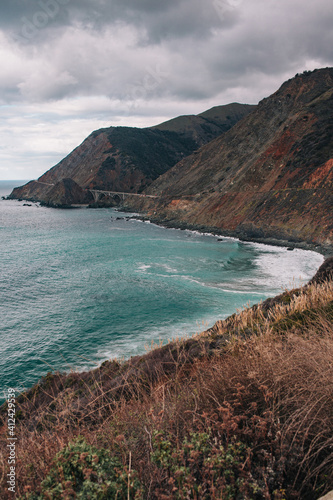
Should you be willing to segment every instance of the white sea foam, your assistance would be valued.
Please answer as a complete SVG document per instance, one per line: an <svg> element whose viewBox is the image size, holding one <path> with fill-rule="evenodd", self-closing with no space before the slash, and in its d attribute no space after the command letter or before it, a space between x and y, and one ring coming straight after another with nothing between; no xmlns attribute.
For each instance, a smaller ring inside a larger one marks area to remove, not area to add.
<svg viewBox="0 0 333 500"><path fill-rule="evenodd" d="M215 285L211 285L211 288L216 288L225 293L232 294L240 295L244 294L249 295L247 294L262 296L262 292L257 292L252 289L254 288L249 288L242 290L237 289L233 288L231 289L225 288L225 285L217 285L213 284Z"/></svg>
<svg viewBox="0 0 333 500"><path fill-rule="evenodd" d="M144 271L144 272L151 268L151 265L143 264L142 264L138 266L137 271Z"/></svg>
<svg viewBox="0 0 333 500"><path fill-rule="evenodd" d="M248 280L241 280L242 285L270 288L274 290L290 288L304 284L309 281L323 262L324 258L321 254L311 251L299 249L295 249L291 252L284 247L278 247L254 243L247 243L261 252L256 258L255 262L257 269L253 276Z"/></svg>
<svg viewBox="0 0 333 500"><path fill-rule="evenodd" d="M170 266L169 264L164 263L162 264L156 264L156 267L159 267L166 270L169 273L177 273L178 271L177 269Z"/></svg>
<svg viewBox="0 0 333 500"><path fill-rule="evenodd" d="M324 261L324 257L321 255L314 252L309 253L303 250L296 249L293 252L285 251L276 252L271 250L272 253L263 254L257 261L260 267L265 274L268 272L272 277L274 279L285 282L287 276L293 277L293 279L298 280L298 278L302 282L308 281L314 274L318 268ZM278 252L278 259L275 257Z"/></svg>
<svg viewBox="0 0 333 500"><path fill-rule="evenodd" d="M165 345L169 342L177 338L189 338L196 334L206 330L214 325L217 320L226 318L229 314L225 314L221 313L219 317L211 317L203 319L201 322L187 322L173 323L171 321L168 325L152 327L140 332L125 336L127 337L112 340L109 347L105 347L97 352L93 359L100 363L106 360L119 359L128 359L129 357L143 354L153 346Z"/></svg>

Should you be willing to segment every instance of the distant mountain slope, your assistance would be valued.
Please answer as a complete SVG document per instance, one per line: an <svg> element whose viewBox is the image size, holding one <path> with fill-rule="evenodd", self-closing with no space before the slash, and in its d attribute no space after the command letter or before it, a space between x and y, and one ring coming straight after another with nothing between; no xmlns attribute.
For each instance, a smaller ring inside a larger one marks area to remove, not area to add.
<svg viewBox="0 0 333 500"><path fill-rule="evenodd" d="M225 233L251 238L274 238L292 241L300 241L329 246L333 244L333 76L333 67L300 74L283 84L276 93L260 102L256 110L245 118L226 133L183 160L159 178L147 189L147 193L162 196L157 206L149 199L136 208L157 212L159 218L176 224L183 223L215 228Z"/></svg>
<svg viewBox="0 0 333 500"><path fill-rule="evenodd" d="M169 169L183 158L189 155L199 147L227 130L256 107L234 103L230 105L217 107L213 113L214 117L210 117L212 110L207 111L207 118L201 116L181 117L171 120L172 126L169 122L150 128L112 127L98 130L94 132L77 148L59 163L44 174L39 179L13 191L10 197L45 201L49 200L49 193L52 187L63 180L69 178L76 182L81 188L90 188L114 191L139 193L155 179Z"/></svg>
<svg viewBox="0 0 333 500"><path fill-rule="evenodd" d="M255 109L254 105L241 104L237 103L232 103L227 105L214 107L198 115L186 115L178 117L151 128L166 131L175 132L188 139L192 138L198 146L202 146L227 131L245 116Z"/></svg>

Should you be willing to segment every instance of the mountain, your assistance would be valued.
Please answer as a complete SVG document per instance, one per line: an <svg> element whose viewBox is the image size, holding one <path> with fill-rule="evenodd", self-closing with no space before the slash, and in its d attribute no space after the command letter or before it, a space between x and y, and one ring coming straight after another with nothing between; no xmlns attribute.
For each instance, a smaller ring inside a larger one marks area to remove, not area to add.
<svg viewBox="0 0 333 500"><path fill-rule="evenodd" d="M175 118L151 128L164 131L176 132L185 138L194 140L198 146L202 146L227 131L246 115L255 109L254 105L241 104L237 103L232 103L227 105L214 107L198 115L186 115Z"/></svg>
<svg viewBox="0 0 333 500"><path fill-rule="evenodd" d="M82 203L83 195L79 188L132 193L143 193L143 197L129 197L126 208L146 213L152 220L173 226L199 228L245 239L321 249L329 254L333 247L333 196L332 192L333 168L333 68L325 68L297 75L283 84L280 89L254 107L237 104L217 107L198 115L183 116L150 128L142 129L123 127L112 127L93 132L84 142L62 161L38 179L14 190L10 197L38 200L58 207L60 199L73 203ZM70 179L79 186L73 184L64 186L64 179Z"/></svg>
<svg viewBox="0 0 333 500"><path fill-rule="evenodd" d="M9 198L21 198L44 202L58 207L59 197L63 189L62 180L70 178L81 188L123 192L139 193L160 175L164 173L179 161L232 127L236 122L255 108L255 106L234 103L229 105L216 107L198 116L189 116L176 118L163 124L150 128L111 127L95 131L78 147L59 163L48 171L38 179L14 190ZM71 196L73 203L81 203L82 196L77 199ZM52 188L54 196L49 196Z"/></svg>
<svg viewBox="0 0 333 500"><path fill-rule="evenodd" d="M212 141L181 161L151 184L145 193L159 196L156 202L151 199L137 200L135 208L146 212L156 220L176 226L209 228L222 234L236 236L246 239L287 241L295 244L301 241L313 246L318 245L324 248L332 248L333 242L333 185L333 68L327 68L301 74L283 84L277 92L260 102L256 109L226 133Z"/></svg>

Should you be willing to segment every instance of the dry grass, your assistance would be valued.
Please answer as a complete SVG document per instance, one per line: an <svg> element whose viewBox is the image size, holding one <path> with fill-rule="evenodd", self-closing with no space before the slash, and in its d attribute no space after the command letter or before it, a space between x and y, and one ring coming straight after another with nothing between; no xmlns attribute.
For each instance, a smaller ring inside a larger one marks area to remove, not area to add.
<svg viewBox="0 0 333 500"><path fill-rule="evenodd" d="M135 473L141 485L136 498L149 499L232 499L237 497L247 499L315 499L333 486L333 283L330 281L287 292L275 300L242 311L223 322L218 322L213 329L192 339L174 342L124 363L107 362L93 372L49 375L37 386L20 398L19 405L22 414L17 428L18 446L17 474L19 495L41 493L41 482L49 475L55 455L81 434L95 448L107 450L122 463L129 484ZM0 443L2 455L6 454L6 440L3 432ZM3 480L1 498L10 499ZM118 498L135 498L129 486L126 495ZM75 498L64 493L53 498ZM39 498L49 498L44 491Z"/></svg>
<svg viewBox="0 0 333 500"><path fill-rule="evenodd" d="M315 283L313 285L285 292L274 300L270 299L253 307L249 307L237 310L237 313L233 315L225 321L218 321L211 331L222 335L230 333L230 331L234 331L238 333L248 329L258 332L267 332L275 322L286 319L296 313L301 313L306 310L318 310L326 305L333 300L333 285L331 280L319 284Z"/></svg>

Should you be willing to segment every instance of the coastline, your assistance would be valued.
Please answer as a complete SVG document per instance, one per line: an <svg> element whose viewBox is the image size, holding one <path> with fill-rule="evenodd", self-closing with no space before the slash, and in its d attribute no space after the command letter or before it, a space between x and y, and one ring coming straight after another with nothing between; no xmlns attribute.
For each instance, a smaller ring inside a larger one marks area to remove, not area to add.
<svg viewBox="0 0 333 500"><path fill-rule="evenodd" d="M29 491L53 494L54 488L63 484L64 491L69 483L54 479L52 468L57 460L78 447L78 459L93 456L92 474L99 470L100 457L125 457L118 465L128 483L128 465L129 461L142 492L140 500L147 498L151 482L159 473L168 474L168 463L163 470L154 461L160 450L160 439L169 444L172 455L177 457L178 447L173 445L175 424L182 432L179 446L193 445L204 459L200 462L210 464L226 450L234 463L235 477L244 478L244 461L251 455L248 471L251 482L253 477L269 477L270 472L262 458L261 450L277 454L274 463L283 463L285 455L280 456L278 450L288 448L294 469L288 467L288 477L284 474L284 482L275 484L288 490L297 473L299 449L290 447L289 434L284 436L280 446L274 446L280 436L280 421L286 414L291 422L297 414L302 427L291 428L291 443L296 432L308 438L309 425L313 426L312 413L304 424L304 417L315 404L314 412L320 404L321 413L316 418L312 439L316 442L319 428L324 437L320 443L321 451L329 453L330 433L330 402L321 373L331 373L331 358L327 351L331 338L324 336L324 328L329 324L332 307L327 294L333 287L322 283L333 269L333 258L321 265L315 276L308 275L301 288L288 289L246 309L236 311L207 328L191 337L177 338L166 344L152 344L148 352L118 360L111 358L84 370L50 371L22 393L12 393L17 417L15 440L20 460L17 476L18 492ZM177 238L187 238L189 231L211 238L215 248L229 239L239 242L259 243L258 247L275 243L265 239L263 243L242 238L211 228L162 220L119 208L115 210L97 212L110 225L119 216L140 233L150 224L175 230ZM230 432L237 437L238 449L222 440L216 448L207 447L206 441L196 442L197 436L204 436L200 422L208 429L214 428L208 439L213 443L226 434L218 430L228 423L231 414ZM296 256L288 255L288 246L279 241L273 246L282 247L276 267L283 269L284 259L302 260L303 251L310 251L309 259L319 259L320 252L294 245ZM8 407L6 403L0 406L1 448L7 451ZM290 400L277 412L274 400L282 401L280 395L296 389L295 412L290 411ZM248 441L247 429L257 428L258 422L266 425L270 435L258 435L254 443ZM309 404L297 395L306 393L313 386ZM22 465L39 472L30 475L22 473ZM92 212L80 212L78 219L89 220ZM59 212L42 212L46 219L59 216ZM322 482L320 492L325 492L330 484ZM107 477L101 479L98 487L105 488ZM246 455L239 455L240 446L246 446ZM318 313L317 332L311 330ZM244 419L237 425L239 408ZM142 463L142 447L147 451ZM325 463L318 454L317 464ZM201 475L195 483L204 484ZM277 467L273 468L274 474L281 470ZM306 481L302 475L300 485Z"/></svg>
<svg viewBox="0 0 333 500"><path fill-rule="evenodd" d="M141 213L136 209L137 214L132 217L146 222L150 222L159 226L174 229L196 231L203 234L210 234L217 237L222 237L233 238L245 242L256 243L286 248L290 250L299 249L320 253L326 259L333 256L333 245L324 245L302 241L286 240L275 237L260 237L252 236L243 231L223 230L214 226L209 226L193 224L183 221L178 221L174 219L169 219L157 216L153 217L148 215L143 212ZM127 207L118 207L116 211L126 213L134 211Z"/></svg>
<svg viewBox="0 0 333 500"><path fill-rule="evenodd" d="M238 248L243 252L252 252L251 247L259 242L253 241L247 241L245 245L237 244L243 240L234 235L228 235L224 234L220 231L214 231L215 228L211 228L200 226L189 225L167 224L163 221L148 217L143 214L135 213L127 211L122 211L119 206L118 209L104 210L99 210L97 215L94 210L87 212L79 212L76 217L86 223L92 216L100 219L101 215L108 225L112 226L111 218L115 220L118 212L120 218L139 220L143 223L137 223L133 222L133 226L137 226L138 233L144 233L146 223L175 230L170 232L180 236L171 236L178 238L184 238L190 236L190 232L196 233L197 237L201 240L201 234L206 241L207 238L203 236L207 236L216 252L220 255L220 247L222 258L224 254L223 249L222 250L224 238L232 240L236 243L229 241L233 248ZM298 263L307 259L310 263L311 272L302 276L304 285L309 280L322 263L323 256L318 252L312 253L313 249L301 249L293 254L287 251L288 247L281 245L275 245L276 250L273 248L268 248L270 241L260 242L257 248L254 247L256 253L277 253L278 257L275 264L270 262L266 266L268 272L273 271L274 276L278 276L277 268L288 277L284 285L287 287L294 277L298 279L301 273L295 273L295 269L298 269ZM236 311L236 308L246 303L248 298L240 304L225 311L221 314L219 302L217 313L213 311L213 315L209 313L209 318L205 316L200 316L200 320L205 319L205 327L201 327L200 331L212 326L218 321L227 317L226 312L230 315ZM30 210L37 212L41 210L27 208L23 208L23 202L9 201L7 205L13 204L13 209L16 205L20 210L18 216L23 217L28 216L30 219ZM69 216L69 212L65 210L61 211L56 210L48 212L44 209L49 207L43 207L42 212L40 216L48 219L54 217L62 219L62 211L67 212L68 216L64 215L65 219ZM197 332L198 327L194 321L192 326L187 329L190 334ZM191 314L188 310L184 315L184 323L190 323L191 318ZM255 289L250 284L244 293L255 293ZM273 297L282 288L280 287L275 291L271 291L269 296ZM102 362L110 355L104 356L102 360L100 355L98 357L97 364ZM132 354L131 349L125 349L128 351L124 358L129 358ZM215 274L217 268L216 263L213 263L212 269ZM251 303L259 302L260 298L254 297ZM188 333L183 329L179 336L184 335ZM290 261L295 263L290 268L287 263ZM275 280L273 280L273 288L275 289ZM216 288L223 289L222 285ZM239 293L238 289L237 291L232 293ZM193 298L190 298L191 302L193 302ZM277 249L282 248L281 252ZM306 255L308 251L312 252ZM128 223L129 227L132 224ZM220 244L219 239L222 240Z"/></svg>
<svg viewBox="0 0 333 500"><path fill-rule="evenodd" d="M273 232L271 235L267 233L270 229L244 228L236 230L226 229L222 229L216 226L197 224L178 219L176 215L171 217L161 214L157 216L157 207L137 205L137 200L131 200L129 196L126 205L111 206L101 203L97 206L89 204L83 203L67 205L58 205L54 206L46 204L35 198L14 198L10 195L3 197L6 200L12 200L25 201L39 203L43 206L50 208L70 209L77 208L113 208L119 212L128 213L136 213L135 218L145 221L149 221L154 224L168 228L195 231L212 234L217 236L235 238L244 242L251 242L280 247L285 247L291 250L298 248L299 249L313 251L321 254L326 258L333 256L333 244L324 244L298 239L297 236L289 239ZM153 215L146 210L154 210Z"/></svg>
<svg viewBox="0 0 333 500"><path fill-rule="evenodd" d="M326 245L293 239L290 240L272 236L256 236L244 230L235 231L226 229L221 229L215 226L208 226L200 224L194 224L181 220L167 218L160 216L153 216L149 215L145 212L133 207L127 206L120 206L116 207L102 206L96 207L86 204L75 204L63 206L52 207L36 200L11 198L8 196L3 196L2 199L10 201L14 200L21 201L38 203L46 208L67 209L76 209L83 208L87 209L104 208L114 208L117 212L128 213L133 213L132 218L146 222L150 222L159 226L172 229L196 231L203 234L210 234L217 237L233 238L243 242L248 242L285 248L291 251L295 249L299 249L309 251L313 251L322 255L326 259L333 256L333 245Z"/></svg>

